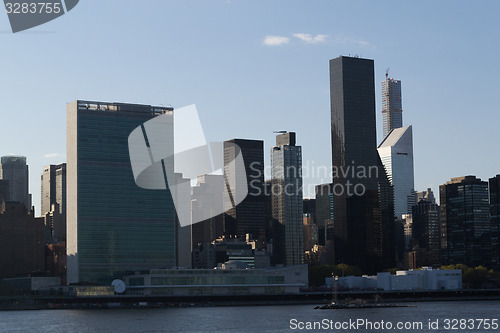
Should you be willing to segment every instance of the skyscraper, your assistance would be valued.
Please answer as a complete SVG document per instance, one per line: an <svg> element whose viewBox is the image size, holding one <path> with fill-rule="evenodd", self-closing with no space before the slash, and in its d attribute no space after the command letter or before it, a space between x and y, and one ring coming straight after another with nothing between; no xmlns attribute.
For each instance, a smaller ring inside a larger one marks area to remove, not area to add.
<svg viewBox="0 0 500 333"><path fill-rule="evenodd" d="M491 262L491 245L489 217L488 182L482 181L474 176L461 177L453 178L445 184L440 186L441 251L444 264L464 264L471 267L475 267L480 265L489 266Z"/></svg>
<svg viewBox="0 0 500 333"><path fill-rule="evenodd" d="M235 184L233 192L243 191L248 190L248 196L235 207L231 201L224 202L224 233L228 236L235 236L244 237L249 232L255 240L266 235L266 230L264 186L264 162L263 141L258 140L236 139L224 141L224 176L226 179L226 183ZM240 170L235 170L239 166L232 161L234 161L239 152L241 152L247 177L245 179L237 176L242 174ZM233 193L233 197L238 197L237 193Z"/></svg>
<svg viewBox="0 0 500 333"><path fill-rule="evenodd" d="M354 265L366 271L376 271L384 267L392 267L394 260L393 242L394 216L392 190L377 152L376 137L374 72L373 60L341 56L330 61L331 117L332 143L332 167L333 171L335 254L336 262Z"/></svg>
<svg viewBox="0 0 500 333"><path fill-rule="evenodd" d="M224 189L224 179L223 175L202 175L198 177L197 186L192 188L191 201L191 212L193 221L202 221L191 225L193 248L195 248L198 244L209 243L215 240L223 235L223 214L216 214L222 211L223 201L219 198L213 195L213 193L223 193ZM205 219L206 216L210 216L209 218Z"/></svg>
<svg viewBox="0 0 500 333"><path fill-rule="evenodd" d="M132 131L142 126L146 148L161 145L173 152L173 108L145 105L83 101L79 100L67 105L67 212L68 226L67 253L68 283L99 283L108 284L114 278L122 276L123 272L175 266L176 262L175 223L175 212L172 196L169 190L150 190L141 188L136 185L129 155L128 138ZM148 129L142 124L159 115L168 116L164 124L164 134L172 139L167 142L153 142L147 139ZM161 160L163 174L156 179L159 184L166 184L166 173L173 173L173 160Z"/></svg>
<svg viewBox="0 0 500 333"><path fill-rule="evenodd" d="M3 202L7 201L7 199L9 195L9 181L7 180L0 179L0 204L1 206Z"/></svg>
<svg viewBox="0 0 500 333"><path fill-rule="evenodd" d="M60 214L66 214L66 162L58 165L51 165L43 167L43 173L41 177L41 213L42 215L51 211L52 205L57 204Z"/></svg>
<svg viewBox="0 0 500 333"><path fill-rule="evenodd" d="M22 202L29 211L32 207L31 198L31 194L29 194L29 174L28 167L25 156L5 156L1 157L0 170L0 179L9 180L9 192L6 201Z"/></svg>
<svg viewBox="0 0 500 333"><path fill-rule="evenodd" d="M491 235L492 257L492 267L496 269L500 269L500 175L496 175L495 177L489 179L490 215Z"/></svg>
<svg viewBox="0 0 500 333"><path fill-rule="evenodd" d="M402 106L401 85L401 81L392 79L388 77L388 73L386 73L386 79L382 83L382 102L383 124L383 138L385 139L393 129L399 128L403 126L402 115Z"/></svg>
<svg viewBox="0 0 500 333"><path fill-rule="evenodd" d="M277 220L284 228L284 236L281 243L275 251L281 251L284 256L284 263L288 265L296 265L304 263L303 236L303 204L302 181L302 147L296 145L296 137L294 132L279 134L276 138L276 146L272 148L271 155L272 199L272 204L273 218Z"/></svg>
<svg viewBox="0 0 500 333"><path fill-rule="evenodd" d="M42 219L34 217L31 210L27 210L25 206L20 202L9 202L4 205L0 204L0 279L7 278L14 278L20 276L28 276L35 272L44 272L44 228Z"/></svg>
<svg viewBox="0 0 500 333"><path fill-rule="evenodd" d="M417 267L438 265L441 263L440 250L440 217L439 206L436 204L426 200L421 200L418 204L413 207L412 216L412 237L414 241L413 246L418 248L417 252Z"/></svg>
<svg viewBox="0 0 500 333"><path fill-rule="evenodd" d="M412 126L407 127L402 127L394 129L392 131L379 146L378 151L394 190L394 208L396 217L401 219L403 214L412 214L412 207L415 203L414 184L413 142L412 137Z"/></svg>
<svg viewBox="0 0 500 333"><path fill-rule="evenodd" d="M433 192L431 188L429 188L425 191L416 191L415 194L415 202L417 205L419 201L424 200L428 201L434 204L436 203L435 197Z"/></svg>
<svg viewBox="0 0 500 333"><path fill-rule="evenodd" d="M318 226L318 235L319 245L326 246L326 227L328 223L334 219L333 203L334 197L333 190L332 186L334 185L330 183L328 184L324 184L316 185L315 189L316 201L316 223Z"/></svg>

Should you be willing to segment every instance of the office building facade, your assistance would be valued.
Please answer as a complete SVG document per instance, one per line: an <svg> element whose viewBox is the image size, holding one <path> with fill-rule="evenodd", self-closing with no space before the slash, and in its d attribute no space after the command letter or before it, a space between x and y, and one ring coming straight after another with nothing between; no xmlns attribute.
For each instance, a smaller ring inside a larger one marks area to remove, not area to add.
<svg viewBox="0 0 500 333"><path fill-rule="evenodd" d="M374 72L374 60L340 56L330 61L331 116L332 158L334 201L335 262L357 266L367 272L373 272L393 265L395 256L393 248L394 214L392 189L377 152L376 137ZM353 191L354 186L358 191Z"/></svg>
<svg viewBox="0 0 500 333"><path fill-rule="evenodd" d="M225 197L223 222L225 235L243 237L248 233L255 239L266 236L265 196L263 192L264 188L264 159L263 140L232 139L224 142L224 176L228 184L234 184L233 192L244 191L248 191L247 197L241 202L235 206L231 201L231 196ZM241 170L237 170L239 167L234 161L240 152L243 157L246 174L246 179L237 176L242 174ZM232 197L235 198L239 197L238 193L233 193Z"/></svg>
<svg viewBox="0 0 500 333"><path fill-rule="evenodd" d="M22 202L0 202L0 279L7 278L14 278L20 276L29 276L33 273L37 273L44 272L44 257L45 253L44 242L44 228L43 219L34 217L32 210L27 210Z"/></svg>
<svg viewBox="0 0 500 333"><path fill-rule="evenodd" d="M318 229L318 237L319 245L326 246L326 225L333 221L334 217L333 204L334 197L333 190L333 184L329 183L330 184L324 184L316 185L315 189L316 203L316 213Z"/></svg>
<svg viewBox="0 0 500 333"><path fill-rule="evenodd" d="M29 170L26 157L22 156L5 156L0 158L0 179L7 180L9 183L8 195L6 201L22 202L29 211L32 207L31 194L29 194Z"/></svg>
<svg viewBox="0 0 500 333"><path fill-rule="evenodd" d="M440 186L441 251L443 264L463 264L471 267L475 267L480 265L487 266L491 265L491 244L489 218L488 182L483 181L473 176L452 178L449 182Z"/></svg>
<svg viewBox="0 0 500 333"><path fill-rule="evenodd" d="M61 163L63 164L44 166L41 178L41 213L44 214L50 212L52 208L52 205L57 205L60 214L66 214L66 163Z"/></svg>
<svg viewBox="0 0 500 333"><path fill-rule="evenodd" d="M492 267L497 270L500 269L500 175L496 175L495 177L489 179L489 186L490 208L490 216L491 236L492 258Z"/></svg>
<svg viewBox="0 0 500 333"><path fill-rule="evenodd" d="M173 267L176 263L175 222L175 210L170 190L154 190L144 189L136 185L131 165L128 141L129 136L137 127L142 128L144 135L146 156L149 147L154 147L159 144L173 153L173 108L144 105L87 101L79 100L67 105L67 254L68 284L77 283L92 283L105 284L131 270L144 270L162 267ZM158 116L166 116L164 123L163 133L169 138L168 142L152 142L147 139L148 131L142 124ZM163 174L153 180L160 184L166 184L166 173L173 172L173 160L162 160Z"/></svg>
<svg viewBox="0 0 500 333"><path fill-rule="evenodd" d="M417 252L417 267L428 266L437 266L441 264L440 247L440 213L439 206L436 204L426 200L421 200L413 207L412 214L413 223L412 228L412 232L413 246Z"/></svg>
<svg viewBox="0 0 500 333"><path fill-rule="evenodd" d="M415 204L414 181L414 168L413 149L412 126L407 127L402 127L392 130L391 132L378 147L378 152L394 190L394 208L396 217L401 219L403 214L411 214L413 205Z"/></svg>
<svg viewBox="0 0 500 333"><path fill-rule="evenodd" d="M434 204L436 204L436 200L433 192L431 188L429 188L425 191L416 191L415 194L415 203L418 204L421 200L425 200L430 202Z"/></svg>
<svg viewBox="0 0 500 333"><path fill-rule="evenodd" d="M294 132L279 134L276 138L276 146L272 148L271 153L272 198L272 206L273 218L281 224L284 228L284 236L280 245L275 251L283 252L284 264L289 265L298 265L304 263L303 236L303 204L302 181L302 147L296 145L296 137Z"/></svg>

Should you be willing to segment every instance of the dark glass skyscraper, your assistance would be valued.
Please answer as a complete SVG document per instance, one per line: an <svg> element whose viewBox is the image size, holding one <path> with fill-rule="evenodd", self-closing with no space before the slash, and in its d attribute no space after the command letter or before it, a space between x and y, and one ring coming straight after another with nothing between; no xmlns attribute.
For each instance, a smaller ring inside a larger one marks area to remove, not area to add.
<svg viewBox="0 0 500 333"><path fill-rule="evenodd" d="M175 210L170 190L150 190L141 188L135 184L129 153L128 138L132 131L154 117L167 114L173 117L173 108L130 104L87 101L76 101L67 105L67 236L67 261L68 283L92 283L109 284L113 278L121 277L123 272L175 266L176 260L175 227ZM147 147L158 144L173 147L173 120L164 130L171 138L171 142L148 142ZM173 172L173 161L163 161L164 172ZM157 181L165 184L166 179L164 173Z"/></svg>
<svg viewBox="0 0 500 333"><path fill-rule="evenodd" d="M460 177L454 178L445 184L440 186L441 250L444 264L464 264L471 267L475 267L480 265L489 266L491 263L491 243L489 217L488 182L483 181L473 176Z"/></svg>
<svg viewBox="0 0 500 333"><path fill-rule="evenodd" d="M440 251L440 214L438 205L424 199L424 200L419 201L417 205L413 206L412 213L413 220L412 227L412 235L414 242L413 246L417 246L420 251L417 260L417 267L426 266L435 266L441 264Z"/></svg>
<svg viewBox="0 0 500 333"><path fill-rule="evenodd" d="M334 219L333 202L334 197L333 193L332 184L326 184L316 185L315 189L316 201L316 217L317 215L316 223L318 226L318 235L319 245L326 246L326 238L325 234L326 226Z"/></svg>
<svg viewBox="0 0 500 333"><path fill-rule="evenodd" d="M498 175L489 179L490 212L491 237L492 255L492 267L496 269L500 269L500 175Z"/></svg>
<svg viewBox="0 0 500 333"><path fill-rule="evenodd" d="M228 236L237 236L244 237L248 233L252 234L253 238L265 237L266 233L265 200L264 193L264 163L263 140L232 139L224 142L224 176L229 184L235 184L233 191L238 192L247 189L248 193L247 197L235 207L230 201L224 202L224 208L225 212L223 217L224 225L224 233ZM242 172L235 169L239 166L233 162L240 151L241 152L247 177L243 179L237 176ZM233 197L239 197L236 193Z"/></svg>
<svg viewBox="0 0 500 333"><path fill-rule="evenodd" d="M374 64L373 60L341 56L330 61L331 119L334 208L335 257L337 263L344 263L357 266L369 273L394 265L393 236L394 211L392 189L377 152L376 135L376 122L374 76Z"/></svg>

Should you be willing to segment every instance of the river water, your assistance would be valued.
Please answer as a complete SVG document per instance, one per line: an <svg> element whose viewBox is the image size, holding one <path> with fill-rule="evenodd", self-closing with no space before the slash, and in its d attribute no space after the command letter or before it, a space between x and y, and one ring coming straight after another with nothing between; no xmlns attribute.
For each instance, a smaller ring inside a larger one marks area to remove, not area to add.
<svg viewBox="0 0 500 333"><path fill-rule="evenodd" d="M462 332L500 332L494 323L500 320L500 301L473 301L467 302L458 301L454 302L431 302L405 303L416 307L367 309L315 310L313 305L268 306L206 307L154 309L66 310L20 311L8 311L0 312L0 332L50 332L59 333L77 332L81 333L94 332L144 333L161 332L308 332L316 331L345 332L445 332L453 331ZM396 325L402 325L400 330ZM360 326L353 326L354 322Z"/></svg>

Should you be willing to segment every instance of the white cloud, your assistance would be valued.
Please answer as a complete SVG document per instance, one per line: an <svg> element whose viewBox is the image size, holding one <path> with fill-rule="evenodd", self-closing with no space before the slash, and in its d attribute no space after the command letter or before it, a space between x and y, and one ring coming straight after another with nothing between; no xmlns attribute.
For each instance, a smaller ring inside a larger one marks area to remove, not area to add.
<svg viewBox="0 0 500 333"><path fill-rule="evenodd" d="M293 36L307 43L315 44L316 43L322 43L326 41L328 37L328 35L324 34L319 34L315 36L310 35L312 34L299 33L295 33L297 34L293 34Z"/></svg>
<svg viewBox="0 0 500 333"><path fill-rule="evenodd" d="M269 35L265 37L263 41L263 44L269 46L278 46L282 45L287 44L291 41L290 40L288 37L280 36L275 36Z"/></svg>
<svg viewBox="0 0 500 333"><path fill-rule="evenodd" d="M48 153L50 154L46 154L45 153L44 158L52 158L63 157L67 156L65 154L53 153Z"/></svg>

